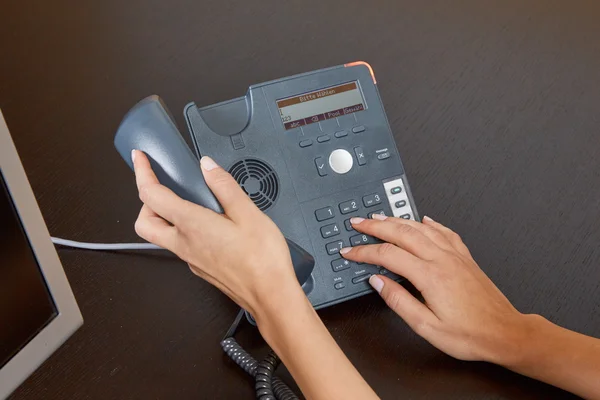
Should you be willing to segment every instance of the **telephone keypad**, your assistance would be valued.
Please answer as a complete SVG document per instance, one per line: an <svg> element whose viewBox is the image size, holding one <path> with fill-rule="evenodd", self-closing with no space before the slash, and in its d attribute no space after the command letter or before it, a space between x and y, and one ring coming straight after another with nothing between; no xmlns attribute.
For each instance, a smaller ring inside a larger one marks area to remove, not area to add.
<svg viewBox="0 0 600 400"><path fill-rule="evenodd" d="M322 227L320 230L321 230L321 234L323 238L327 238L338 235L340 233L340 229L336 223L332 224L330 224Z"/></svg>

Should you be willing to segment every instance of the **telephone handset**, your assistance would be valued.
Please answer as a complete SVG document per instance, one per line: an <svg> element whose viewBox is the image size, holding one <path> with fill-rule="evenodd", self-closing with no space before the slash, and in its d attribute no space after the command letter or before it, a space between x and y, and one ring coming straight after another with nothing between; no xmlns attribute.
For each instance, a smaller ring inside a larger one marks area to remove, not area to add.
<svg viewBox="0 0 600 400"><path fill-rule="evenodd" d="M133 170L131 151L135 149L142 151L147 155L154 171L160 183L166 186L179 196L184 199L200 205L222 214L224 210L206 184L199 166L199 160L194 156L177 128L175 123L166 107L159 97L154 95L144 99L134 106L126 115L120 125L114 139L115 146L122 157ZM314 257L290 240L286 238L296 275L300 284L304 284L309 278L314 266Z"/></svg>

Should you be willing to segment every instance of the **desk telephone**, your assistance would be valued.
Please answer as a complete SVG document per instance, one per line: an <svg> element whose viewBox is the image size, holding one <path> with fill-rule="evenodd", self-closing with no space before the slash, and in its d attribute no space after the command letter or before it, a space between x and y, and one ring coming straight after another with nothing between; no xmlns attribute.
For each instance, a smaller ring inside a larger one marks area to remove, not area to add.
<svg viewBox="0 0 600 400"><path fill-rule="evenodd" d="M372 69L366 62L356 62L250 86L245 96L206 107L199 107L192 102L185 107L184 114L197 156L208 155L229 171L256 205L276 223L286 237L298 279L314 308L319 309L373 292L367 280L374 273L385 274L396 281L402 279L378 266L356 263L343 259L339 254L340 248L378 242L375 238L354 231L349 221L354 216L370 217L375 213L415 220L419 218L401 160L381 101ZM147 154L158 179L181 197L221 213L221 207L204 182L198 160L184 141L166 107L157 96L150 96L134 106L124 118L115 137L115 147L131 168L130 154L132 149L142 150Z"/></svg>

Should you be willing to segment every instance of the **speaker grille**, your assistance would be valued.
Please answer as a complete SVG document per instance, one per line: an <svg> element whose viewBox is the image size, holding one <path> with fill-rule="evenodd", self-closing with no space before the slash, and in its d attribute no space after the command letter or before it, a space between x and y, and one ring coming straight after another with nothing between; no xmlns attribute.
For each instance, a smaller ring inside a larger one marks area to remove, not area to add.
<svg viewBox="0 0 600 400"><path fill-rule="evenodd" d="M229 172L261 211L267 211L275 202L279 193L279 184L277 176L274 170L267 164L260 160L252 158L246 158L235 163L230 167Z"/></svg>

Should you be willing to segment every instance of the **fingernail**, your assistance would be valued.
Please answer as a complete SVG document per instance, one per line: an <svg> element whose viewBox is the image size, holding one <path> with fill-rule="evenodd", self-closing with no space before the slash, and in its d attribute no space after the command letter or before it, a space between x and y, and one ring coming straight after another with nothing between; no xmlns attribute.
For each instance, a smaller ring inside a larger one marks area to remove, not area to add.
<svg viewBox="0 0 600 400"><path fill-rule="evenodd" d="M376 275L372 275L369 279L369 282L372 287L379 293L381 293L381 289L382 291L384 285L384 281Z"/></svg>
<svg viewBox="0 0 600 400"><path fill-rule="evenodd" d="M343 248L340 250L340 254L345 254L349 252L350 252L351 248L347 247L348 248Z"/></svg>
<svg viewBox="0 0 600 400"><path fill-rule="evenodd" d="M351 224L356 225L357 225L364 221L365 219L361 217L354 217L350 219Z"/></svg>
<svg viewBox="0 0 600 400"><path fill-rule="evenodd" d="M372 218L378 220L386 220L388 217L384 215L376 213L372 215Z"/></svg>
<svg viewBox="0 0 600 400"><path fill-rule="evenodd" d="M218 166L213 159L207 156L203 156L200 161L201 165L202 168L207 171L210 171L218 167Z"/></svg>
<svg viewBox="0 0 600 400"><path fill-rule="evenodd" d="M423 219L424 221L429 222L436 222L433 219L427 216L424 216Z"/></svg>
<svg viewBox="0 0 600 400"><path fill-rule="evenodd" d="M131 152L131 158L133 164L135 161L136 154L136 150L134 148Z"/></svg>

